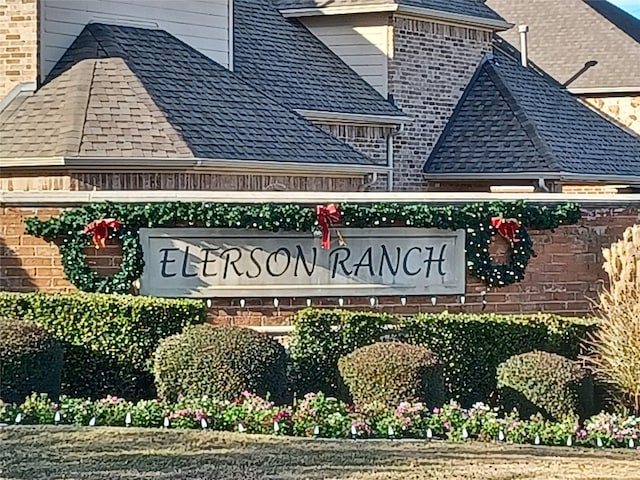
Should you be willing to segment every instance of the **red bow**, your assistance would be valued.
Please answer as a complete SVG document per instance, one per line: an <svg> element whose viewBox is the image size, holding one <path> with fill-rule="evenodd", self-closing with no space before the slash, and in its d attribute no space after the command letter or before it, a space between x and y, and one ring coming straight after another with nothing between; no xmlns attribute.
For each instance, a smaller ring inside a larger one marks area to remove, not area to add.
<svg viewBox="0 0 640 480"><path fill-rule="evenodd" d="M83 233L92 235L92 241L97 249L106 247L106 241L109 236L109 227L116 231L121 227L121 223L113 218L98 220L92 222L84 228Z"/></svg>
<svg viewBox="0 0 640 480"><path fill-rule="evenodd" d="M491 224L499 233L503 237L513 243L516 243L520 241L520 239L515 237L520 228L520 222L515 219L505 219L501 217L491 217Z"/></svg>
<svg viewBox="0 0 640 480"><path fill-rule="evenodd" d="M316 207L317 220L322 230L322 248L329 250L331 245L330 232L330 227L334 224L341 222L341 214L336 204L330 204L326 206L320 205Z"/></svg>

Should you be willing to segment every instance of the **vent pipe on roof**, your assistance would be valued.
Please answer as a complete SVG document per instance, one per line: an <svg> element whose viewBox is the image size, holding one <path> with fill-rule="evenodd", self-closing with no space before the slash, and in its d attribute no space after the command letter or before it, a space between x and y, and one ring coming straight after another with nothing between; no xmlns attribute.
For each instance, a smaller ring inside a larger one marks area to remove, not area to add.
<svg viewBox="0 0 640 480"><path fill-rule="evenodd" d="M520 42L521 58L521 62L524 67L528 67L528 57L527 38L527 34L529 30L528 25L519 25L518 30L520 34Z"/></svg>

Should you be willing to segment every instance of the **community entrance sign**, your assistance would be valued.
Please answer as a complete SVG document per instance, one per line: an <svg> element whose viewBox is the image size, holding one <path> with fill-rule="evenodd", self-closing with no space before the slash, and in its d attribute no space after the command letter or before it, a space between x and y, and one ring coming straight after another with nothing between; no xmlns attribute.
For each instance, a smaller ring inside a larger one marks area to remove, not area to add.
<svg viewBox="0 0 640 480"><path fill-rule="evenodd" d="M145 266L140 284L141 294L166 297L279 297L401 295L431 295L464 294L466 268L464 231L404 228L340 229L347 244L334 246L329 250L322 249L319 239L308 233L282 232L275 233L247 230L184 228L140 229Z"/></svg>

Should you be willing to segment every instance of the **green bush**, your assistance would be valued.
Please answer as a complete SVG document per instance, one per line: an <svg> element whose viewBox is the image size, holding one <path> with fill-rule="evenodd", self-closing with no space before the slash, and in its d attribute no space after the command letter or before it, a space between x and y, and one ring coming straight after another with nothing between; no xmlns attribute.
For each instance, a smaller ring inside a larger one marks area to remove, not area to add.
<svg viewBox="0 0 640 480"><path fill-rule="evenodd" d="M24 401L26 397L34 393L43 393L48 395L52 398L57 398L60 393L63 358L63 350L59 342L54 339L46 330L30 322L12 319L0 318L0 398L6 402L17 403Z"/></svg>
<svg viewBox="0 0 640 480"><path fill-rule="evenodd" d="M594 393L593 382L585 370L577 362L556 354L540 351L534 351L514 356L497 367L497 379L503 406L508 409L516 408L524 419L538 413L551 420L561 421L568 417L586 418L594 413Z"/></svg>
<svg viewBox="0 0 640 480"><path fill-rule="evenodd" d="M292 317L293 330L290 340L290 355L292 362L291 384L297 393L320 392L335 396L348 401L348 388L343 384L338 368L338 360L358 348L380 341L384 334L385 326L392 322L392 315L366 312L354 312L343 310L328 310L306 309L298 312Z"/></svg>
<svg viewBox="0 0 640 480"><path fill-rule="evenodd" d="M513 355L537 349L553 352L573 359L579 355L581 340L596 327L593 320L544 315L519 316L511 315L450 313L427 314L399 319L382 313L306 309L293 316L294 331L291 340L291 357L299 394L319 390L346 400L345 390L341 385L337 360L360 347L374 343L386 338L404 342L424 345L436 354L444 366L445 389L448 398L456 399L467 405L487 400L496 388L496 367Z"/></svg>
<svg viewBox="0 0 640 480"><path fill-rule="evenodd" d="M382 342L359 348L339 360L339 371L353 398L355 405L361 407L374 404L394 407L403 402L421 402L430 408L444 404L444 388L441 364L436 356L424 346L393 342Z"/></svg>
<svg viewBox="0 0 640 480"><path fill-rule="evenodd" d="M204 322L206 311L204 303L199 301L163 299L147 297L79 293L67 294L50 294L36 293L30 294L0 293L0 316L19 318L31 321L43 327L51 333L62 343L65 350L65 360L62 376L62 392L71 396L98 398L109 394L133 398L154 396L153 381L149 361L161 338L180 332L185 325Z"/></svg>
<svg viewBox="0 0 640 480"><path fill-rule="evenodd" d="M466 405L487 400L496 389L496 370L498 365L514 355L534 350L544 350L574 359L579 355L582 341L595 327L595 322L589 319L571 318L545 314L524 315L468 314L442 314L425 314L402 320L402 328L405 341L425 345L437 354L445 366L445 384L451 396Z"/></svg>
<svg viewBox="0 0 640 480"><path fill-rule="evenodd" d="M155 353L153 368L158 392L161 398L174 403L179 397L198 398L204 395L223 400L231 400L238 397L242 392L247 391L263 396L268 393L274 401L282 401L287 388L286 373L286 353L283 346L273 339L249 329L236 327L216 327L209 325L200 325L186 328L182 333L162 340Z"/></svg>

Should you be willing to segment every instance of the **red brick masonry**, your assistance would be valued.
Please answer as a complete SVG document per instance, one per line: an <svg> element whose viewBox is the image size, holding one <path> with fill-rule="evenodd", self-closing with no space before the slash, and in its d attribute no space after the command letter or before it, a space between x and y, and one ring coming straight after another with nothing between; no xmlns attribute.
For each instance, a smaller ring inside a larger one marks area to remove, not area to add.
<svg viewBox="0 0 640 480"><path fill-rule="evenodd" d="M583 207L583 217L579 225L562 227L554 233L550 231L531 231L537 257L532 259L524 282L505 288L487 292L487 312L513 313L548 312L570 315L587 315L591 310L591 301L604 284L605 275L601 267L602 259L601 250L620 237L625 228L640 221L640 206L627 206L599 205ZM7 291L69 291L74 289L65 278L56 244L24 234L24 219L36 215L42 219L59 214L60 208L32 208L3 206L0 211L0 289ZM244 309L239 307L239 299L216 299L211 310L212 320L217 323L259 326L282 325L287 323L287 317L297 309L306 306L306 298L295 299L279 298L279 308L274 308L272 299L247 299ZM486 289L477 280L469 278L467 288L466 303L462 306L457 298L446 297L438 298L437 306L433 307L429 298L409 297L406 305L402 306L400 297L380 297L378 308L394 313L411 313L447 309L451 311L478 311L482 309L481 292ZM112 272L118 267L119 251L116 246L99 252L89 248L89 262L102 273ZM345 307L363 309L370 307L368 298L344 298ZM338 298L313 298L313 306L337 307ZM497 241L494 254L498 260L506 248Z"/></svg>

